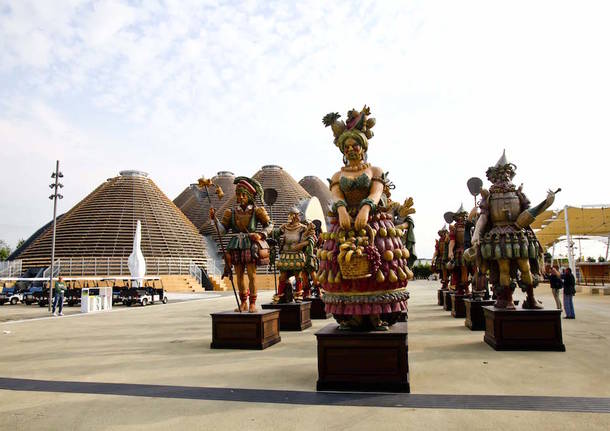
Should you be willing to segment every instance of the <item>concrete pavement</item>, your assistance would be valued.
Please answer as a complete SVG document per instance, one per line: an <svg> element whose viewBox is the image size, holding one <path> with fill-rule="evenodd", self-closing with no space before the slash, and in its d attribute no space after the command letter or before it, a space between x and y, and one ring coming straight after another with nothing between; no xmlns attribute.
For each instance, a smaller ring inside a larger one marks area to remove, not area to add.
<svg viewBox="0 0 610 431"><path fill-rule="evenodd" d="M47 390L0 390L0 429L66 429L85 430L188 429L441 429L573 429L609 429L610 414L511 410L467 410L454 403L453 408L420 408L271 403L261 392L261 400L233 401L176 398L175 387L254 389L288 390L314 392L317 375L316 343L314 333L333 320L313 321L313 327L303 332L281 332L282 342L263 351L211 350L211 313L234 307L233 296L223 296L204 300L171 303L164 306L130 308L126 311L83 316L26 321L0 324L0 377L48 381ZM409 359L412 394L497 395L610 398L610 373L607 366L610 349L608 334L610 319L610 297L579 295L575 298L576 320L562 320L564 341L568 352L496 352L483 342L483 333L468 330L461 319L455 319L436 305L436 282L410 282L409 321ZM94 391L76 394L60 391L61 381L123 383L134 391L129 396L123 389L101 394ZM537 293L548 308L555 304L547 286L541 286ZM140 385L159 385L159 393L139 390ZM264 292L259 298L264 302L270 300L271 292ZM368 394L365 398L374 406L376 396Z"/></svg>

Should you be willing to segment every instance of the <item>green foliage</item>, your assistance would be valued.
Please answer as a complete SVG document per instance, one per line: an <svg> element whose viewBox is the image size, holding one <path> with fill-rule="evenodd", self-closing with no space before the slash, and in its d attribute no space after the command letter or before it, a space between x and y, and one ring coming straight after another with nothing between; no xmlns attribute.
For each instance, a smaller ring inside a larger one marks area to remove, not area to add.
<svg viewBox="0 0 610 431"><path fill-rule="evenodd" d="M17 242L16 249L20 248L25 242L25 241L23 238L21 239Z"/></svg>
<svg viewBox="0 0 610 431"><path fill-rule="evenodd" d="M432 271L430 265L415 265L412 269L414 276L415 279L427 279L432 273Z"/></svg>
<svg viewBox="0 0 610 431"><path fill-rule="evenodd" d="M5 261L11 253L11 248L2 240L0 240L0 261Z"/></svg>
<svg viewBox="0 0 610 431"><path fill-rule="evenodd" d="M593 257L587 257L586 261L589 262L596 262L596 259Z"/></svg>
<svg viewBox="0 0 610 431"><path fill-rule="evenodd" d="M598 258L598 262L602 263L607 261L606 260L604 257L600 256Z"/></svg>

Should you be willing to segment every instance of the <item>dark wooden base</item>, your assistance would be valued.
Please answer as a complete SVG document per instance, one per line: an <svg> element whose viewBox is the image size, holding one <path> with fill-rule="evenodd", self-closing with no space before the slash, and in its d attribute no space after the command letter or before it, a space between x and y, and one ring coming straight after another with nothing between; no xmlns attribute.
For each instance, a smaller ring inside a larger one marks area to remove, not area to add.
<svg viewBox="0 0 610 431"><path fill-rule="evenodd" d="M262 305L263 310L278 309L280 312L280 331L301 331L312 326L311 317L310 319L311 302L305 300L304 302L282 303L275 304L271 303Z"/></svg>
<svg viewBox="0 0 610 431"><path fill-rule="evenodd" d="M212 339L211 348L216 349L226 348L235 349L257 349L261 350L279 342L281 339L279 333L279 322L280 314L278 310L262 310L255 313L229 311L216 313L212 313Z"/></svg>
<svg viewBox="0 0 610 431"><path fill-rule="evenodd" d="M327 313L325 309L325 304L320 297L311 297L309 298L304 298L304 302L305 301L311 302L310 315L310 319L326 319L332 317L332 313Z"/></svg>
<svg viewBox="0 0 610 431"><path fill-rule="evenodd" d="M408 310L405 310L401 311L399 318L398 317L398 322L407 322L408 320Z"/></svg>
<svg viewBox="0 0 610 431"><path fill-rule="evenodd" d="M438 289L437 294L437 305L442 306L444 305L444 290L442 289Z"/></svg>
<svg viewBox="0 0 610 431"><path fill-rule="evenodd" d="M457 318L462 318L466 317L466 311L464 301L465 298L469 297L466 295L451 294L451 313L452 317Z"/></svg>
<svg viewBox="0 0 610 431"><path fill-rule="evenodd" d="M492 306L483 306L486 325L484 341L496 350L533 350L566 351L562 338L561 319L561 310L556 309L530 310L518 309L514 310L498 309Z"/></svg>
<svg viewBox="0 0 610 431"><path fill-rule="evenodd" d="M452 309L451 299L450 294L451 296L451 292L450 290L446 290L442 292L444 297L443 302L443 309L446 311L451 311Z"/></svg>
<svg viewBox="0 0 610 431"><path fill-rule="evenodd" d="M317 391L367 391L390 392L410 392L408 361L408 354L407 323L396 323L387 331L379 331L357 332L339 330L337 324L329 324L315 334L318 342L318 372Z"/></svg>
<svg viewBox="0 0 610 431"><path fill-rule="evenodd" d="M483 306L491 306L496 302L493 300L478 300L470 298L465 298L464 302L466 313L465 326L472 330L485 330L485 320L483 312Z"/></svg>

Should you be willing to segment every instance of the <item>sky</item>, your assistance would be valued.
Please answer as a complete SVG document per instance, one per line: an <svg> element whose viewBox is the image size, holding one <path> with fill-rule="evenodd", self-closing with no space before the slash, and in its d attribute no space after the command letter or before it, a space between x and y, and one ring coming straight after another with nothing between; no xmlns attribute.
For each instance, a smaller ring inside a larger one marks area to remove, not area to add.
<svg viewBox="0 0 610 431"><path fill-rule="evenodd" d="M327 179L342 166L341 154L332 142L332 132L320 122L325 114L369 105L377 123L368 150L368 161L388 172L396 187L392 198L401 201L412 195L417 211L415 218L418 256L430 258L444 212L474 205L465 183L473 175L485 180L485 170L496 162L505 148L509 160L517 165L516 184L524 183L524 191L534 204L543 199L548 189L562 188L553 207L610 203L607 168L610 137L610 25L610 3L602 1L294 1L46 1L0 1L0 149L4 181L0 181L0 238L13 246L51 219L50 175L59 159L64 177L59 213L65 212L106 179L125 169L145 170L171 200L196 179L227 169L239 175L252 175L265 164L279 164L297 180L309 174ZM597 256L606 250L602 242L588 241L600 245L589 253Z"/></svg>

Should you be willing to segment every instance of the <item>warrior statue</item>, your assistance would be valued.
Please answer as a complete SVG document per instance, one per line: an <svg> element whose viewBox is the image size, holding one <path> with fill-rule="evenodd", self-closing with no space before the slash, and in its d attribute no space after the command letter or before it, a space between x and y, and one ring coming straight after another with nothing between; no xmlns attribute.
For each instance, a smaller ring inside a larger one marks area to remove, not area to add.
<svg viewBox="0 0 610 431"><path fill-rule="evenodd" d="M441 287L443 290L447 290L449 281L446 264L448 260L448 252L449 232L445 224L438 232L439 238L435 242L435 250L432 259L432 266L434 271L438 272L441 283Z"/></svg>
<svg viewBox="0 0 610 431"><path fill-rule="evenodd" d="M453 214L452 218L454 223L450 225L449 231L448 260L447 266L451 273L451 284L450 289L455 291L457 295L467 295L469 292L469 271L464 258L465 242L467 234L467 213L461 204L459 210Z"/></svg>
<svg viewBox="0 0 610 431"><path fill-rule="evenodd" d="M406 289L409 275L407 260L410 254L400 240L405 232L395 228L392 215L382 210L380 203L386 181L381 168L372 166L366 161L369 142L373 135L371 128L375 125L375 119L370 117L370 108L365 106L361 111L349 110L346 122L342 121L338 113L330 113L324 117L323 123L332 128L335 144L343 154L344 166L330 179L330 188L334 201L330 217L330 229L324 236L325 241L320 254L320 269L317 277L324 289L323 299L327 312L332 313L342 329L365 330L385 330L399 319L401 311L406 309L409 295Z"/></svg>
<svg viewBox="0 0 610 431"><path fill-rule="evenodd" d="M554 202L555 194L559 191L549 191L545 200L535 207L530 208L530 202L522 192L522 187L517 188L512 182L517 166L508 162L504 152L499 161L486 171L486 176L492 184L489 191L481 190L480 213L472 240L473 247L480 256L484 269L488 269L496 298L495 308L515 309L512 294L517 285L526 292L527 297L522 308L531 309L543 308L534 296L534 290L540 279L542 249L534 233L530 227L536 216L549 207Z"/></svg>
<svg viewBox="0 0 610 431"><path fill-rule="evenodd" d="M320 284L317 278L317 272L319 268L319 254L322 248L323 242L321 235L322 233L321 221L316 219L312 223L314 226L315 242L313 251L315 259L312 261L312 265L308 266L307 271L308 278L303 281L303 299L321 298Z"/></svg>
<svg viewBox="0 0 610 431"><path fill-rule="evenodd" d="M257 293L256 286L256 266L268 264L269 260L269 247L265 240L272 230L273 226L265 208L256 206L255 199L258 195L262 200L263 192L262 187L259 182L254 179L241 176L234 179L236 200L236 205L230 209L226 209L219 223L220 234L229 230L237 234L230 239L225 256L225 273L230 272L232 265L235 269L241 305L236 311L248 311L252 313L257 311L256 306ZM249 289L245 288L244 277L246 269L249 281ZM210 207L210 217L214 222L215 214L215 209ZM262 230L257 232L257 224L262 226Z"/></svg>
<svg viewBox="0 0 610 431"><path fill-rule="evenodd" d="M278 292L273 298L273 303L301 302L303 298L303 283L309 284L308 275L316 266L316 258L314 254L314 247L316 240L314 223L305 224L300 222L300 210L294 206L289 213L289 222L272 231L272 238L279 243L280 249L279 258L277 262L277 267L280 272ZM289 280L292 276L296 279L294 292Z"/></svg>

